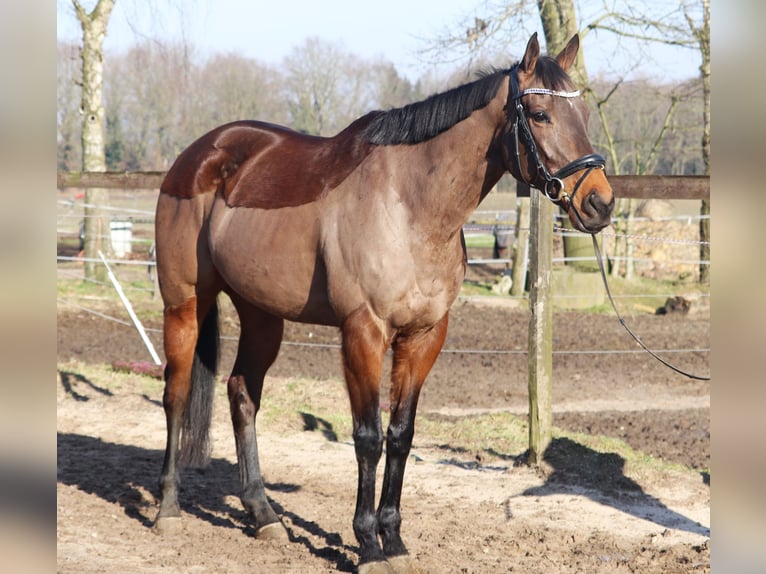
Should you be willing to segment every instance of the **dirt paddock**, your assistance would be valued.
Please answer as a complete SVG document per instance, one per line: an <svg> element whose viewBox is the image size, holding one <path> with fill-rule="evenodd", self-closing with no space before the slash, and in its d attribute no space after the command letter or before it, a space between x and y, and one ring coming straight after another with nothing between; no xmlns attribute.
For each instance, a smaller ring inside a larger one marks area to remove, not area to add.
<svg viewBox="0 0 766 574"><path fill-rule="evenodd" d="M710 382L685 380L642 353L582 353L594 349L634 351L635 347L613 316L562 311L554 316L554 424L561 429L616 438L651 457L656 463L627 469L624 458L613 452L598 452L562 435L554 439L541 470L518 464L521 452L468 452L416 437L403 492L403 535L420 570L434 573L554 572L708 572L710 568ZM181 528L161 537L151 530L165 435L160 386L109 385L79 373L75 365L147 360L147 353L133 328L60 304L58 318L58 573L130 572L352 572L358 556L351 525L356 487L356 469L351 442L329 438L327 433L298 430L284 432L261 425L259 445L269 498L289 531L289 544L256 541L237 497L238 474L226 400L217 400L213 431L214 457L208 469L183 471ZM488 412L527 413L526 312L460 300L453 309L447 343L421 395L420 414L450 421ZM314 381L318 393L339 387L341 371L335 330L289 323L281 354L267 381L264 400L295 379ZM696 349L709 347L709 319L693 313L686 316L634 316L629 323L651 347L659 349ZM226 317L223 322L222 371L230 367L234 354L237 323ZM682 368L707 374L709 366L707 353L679 353L668 356ZM159 349L159 322L148 321L151 336Z"/></svg>

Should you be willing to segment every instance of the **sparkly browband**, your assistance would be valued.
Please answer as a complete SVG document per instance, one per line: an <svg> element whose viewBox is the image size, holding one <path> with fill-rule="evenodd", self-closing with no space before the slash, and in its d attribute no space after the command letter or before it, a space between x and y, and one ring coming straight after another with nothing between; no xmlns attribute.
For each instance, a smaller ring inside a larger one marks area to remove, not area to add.
<svg viewBox="0 0 766 574"><path fill-rule="evenodd" d="M581 92L580 90L572 91L570 92L558 91L542 88L528 88L516 95L515 98L519 98L525 95L530 94L536 94L549 95L567 98L572 98L580 96Z"/></svg>

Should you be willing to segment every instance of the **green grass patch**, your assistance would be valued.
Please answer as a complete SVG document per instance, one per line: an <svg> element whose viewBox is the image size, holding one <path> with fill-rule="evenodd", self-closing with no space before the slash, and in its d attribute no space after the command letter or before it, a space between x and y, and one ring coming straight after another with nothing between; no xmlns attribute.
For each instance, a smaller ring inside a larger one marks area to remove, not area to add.
<svg viewBox="0 0 766 574"><path fill-rule="evenodd" d="M66 301L71 301L87 307L94 307L100 310L108 309L122 313L124 309L123 305L115 288L107 277L104 282L98 282L76 278L62 276L57 279L57 297ZM126 267L119 270L113 270L126 296L136 312L142 320L150 319L162 319L162 305L158 292L155 296L153 292L155 286L148 278L144 268L130 269Z"/></svg>
<svg viewBox="0 0 766 574"><path fill-rule="evenodd" d="M465 236L466 244L466 248L493 248L495 240L494 236L490 234L471 234Z"/></svg>
<svg viewBox="0 0 766 574"><path fill-rule="evenodd" d="M522 457L528 446L528 428L526 417L505 413L494 413L466 416L450 416L421 411L416 420L415 448L437 449L444 453L444 458L473 463L490 464L499 460L505 465ZM260 432L281 433L320 432L330 441L352 442L352 425L345 385L342 381L324 380L267 378L258 423ZM618 438L565 431L559 428L553 428L553 439L568 446L569 465L578 466L578 456L585 454L592 463L599 460L599 452L607 456L610 471L618 477L623 474L635 480L648 473L689 472L687 467L657 459L634 449ZM109 365L72 362L58 364L60 384L80 393L79 383L87 383L88 387L110 395L143 394L155 400L161 400L164 383L154 378L138 374L115 371ZM216 379L216 407L228 410L226 386ZM390 416L384 410L382 417L384 432Z"/></svg>
<svg viewBox="0 0 766 574"><path fill-rule="evenodd" d="M431 413L421 413L416 420L416 444L436 444L460 452L486 455L492 458L504 458L518 456L526 450L528 443L528 428L525 418L507 413L497 413L467 416L447 416Z"/></svg>
<svg viewBox="0 0 766 574"><path fill-rule="evenodd" d="M503 295L493 292L490 284L474 282L464 281L461 287L460 295L465 296L485 296L502 297Z"/></svg>
<svg viewBox="0 0 766 574"><path fill-rule="evenodd" d="M113 369L110 365L102 364L90 364L77 361L71 361L57 364L57 371L62 378L67 377L75 381L87 382L91 386L114 394L133 393L143 394L161 400L164 387L164 382L153 377L135 373L130 373Z"/></svg>
<svg viewBox="0 0 766 574"><path fill-rule="evenodd" d="M607 277L610 290L615 299L618 310L627 314L648 313L663 305L670 295L696 295L709 296L710 292L709 285L702 285L690 280L654 280L638 276L629 280L622 277ZM613 313L613 309L607 299L603 304L591 307L583 310L587 312L598 313ZM604 290L603 286L599 281L599 289Z"/></svg>
<svg viewBox="0 0 766 574"><path fill-rule="evenodd" d="M340 441L350 441L352 434L352 424L349 404L344 382L335 380L324 380L267 378L264 387L258 420L259 428L266 429L275 432L313 430L317 430Z"/></svg>

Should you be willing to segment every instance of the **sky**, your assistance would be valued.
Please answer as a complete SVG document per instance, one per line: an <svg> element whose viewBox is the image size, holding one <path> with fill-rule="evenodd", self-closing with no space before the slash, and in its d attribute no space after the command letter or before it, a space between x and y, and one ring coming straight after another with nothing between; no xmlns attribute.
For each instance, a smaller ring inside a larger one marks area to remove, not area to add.
<svg viewBox="0 0 766 574"><path fill-rule="evenodd" d="M147 38L184 39L204 55L220 52L234 52L271 64L278 64L307 38L314 36L335 44L365 59L381 58L392 62L399 72L414 81L430 66L421 53L438 36L450 30L462 30L464 22L487 13L481 0L387 0L372 2L354 0L117 0L109 25L104 47L106 51L121 51ZM693 50L654 46L649 57L640 59L644 63L631 75L676 80L698 75L699 55ZM621 61L620 53L626 51L614 45L605 45L606 37L589 34L583 41L588 71L591 76L626 67ZM57 0L57 39L79 42L80 31L69 0ZM510 44L506 60L496 64L503 65L520 58L529 36L525 35ZM527 24L531 32L536 30L534 21ZM445 70L456 65L451 64L440 69ZM95 3L84 1L88 8Z"/></svg>

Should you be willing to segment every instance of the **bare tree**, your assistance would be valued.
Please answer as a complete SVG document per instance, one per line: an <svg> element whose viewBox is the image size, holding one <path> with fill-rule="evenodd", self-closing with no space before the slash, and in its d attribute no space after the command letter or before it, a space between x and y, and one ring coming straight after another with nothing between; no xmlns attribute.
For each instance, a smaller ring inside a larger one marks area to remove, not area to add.
<svg viewBox="0 0 766 574"><path fill-rule="evenodd" d="M282 76L278 70L267 67L254 60L235 54L219 54L213 56L206 62L199 75L199 84L196 90L201 97L197 99L198 115L207 118L213 126L236 120L257 119L281 123L287 120L283 102L277 95Z"/></svg>
<svg viewBox="0 0 766 574"><path fill-rule="evenodd" d="M419 99L424 95L419 93L417 87L412 84L407 78L400 76L394 65L389 62L378 62L371 64L370 69L374 85L378 87L377 92L377 106L383 109L389 109L395 107L400 107Z"/></svg>
<svg viewBox="0 0 766 574"><path fill-rule="evenodd" d="M196 138L213 127L238 119L256 119L287 125L305 131L330 135L371 109L397 107L420 98L433 84L427 77L414 86L387 61L361 59L333 44L310 41L298 48L282 69L231 53L203 57L189 44L143 39L124 53L110 54L108 67L104 70L103 96L106 119L106 169L119 170L166 170L180 151ZM64 57L65 46L61 44L62 56L59 60L59 83L68 89L59 89L59 162L61 167L79 152L80 146L71 144L73 138L79 139L80 130L69 121L80 102L72 105L73 92L79 97L79 88L71 79L79 76L79 69Z"/></svg>
<svg viewBox="0 0 766 574"><path fill-rule="evenodd" d="M338 93L341 81L340 76L343 54L338 46L325 43L315 36L307 39L303 45L295 49L285 60L287 95L287 103L292 119L292 124L295 129L314 135L329 135L337 126L337 118L338 110L333 107L338 100Z"/></svg>
<svg viewBox="0 0 766 574"><path fill-rule="evenodd" d="M338 132L352 121L372 109L406 103L415 92L389 63L378 61L367 61L345 50L341 45L325 42L315 37L308 39L285 59L285 97L291 118L291 125L295 129L316 135L331 135Z"/></svg>
<svg viewBox="0 0 766 574"><path fill-rule="evenodd" d="M284 60L285 79L284 92L293 128L313 135L331 135L336 133L361 115L381 105L381 95L385 89L386 104L396 104L406 97L407 86L391 75L396 71L384 63L364 60L344 49L341 45L325 42L315 37L309 38Z"/></svg>
<svg viewBox="0 0 766 574"><path fill-rule="evenodd" d="M710 106L711 84L710 24L710 0L701 0L702 8L701 22L693 17L687 2L683 3L684 14L689 27L698 45L702 61L700 68L703 86L703 120L702 155L706 175L710 175L710 129L711 119ZM710 224L709 220L710 208L710 200L702 200L700 211L700 258L702 262L699 269L699 283L710 283L709 264L703 263L710 260Z"/></svg>
<svg viewBox="0 0 766 574"><path fill-rule="evenodd" d="M544 34L546 39L547 50L552 54L557 54L578 31L574 0L558 0L554 2L547 0L538 0L537 3ZM592 247L590 239L575 233L565 233L563 238L564 254L571 266L583 269L597 269L597 261L581 258L590 256L592 252ZM583 56L583 50L579 50L574 64L570 70L570 74L577 85L588 86L588 77ZM562 217L563 227L573 229L571 222L568 217Z"/></svg>
<svg viewBox="0 0 766 574"><path fill-rule="evenodd" d="M57 70L57 123L58 169L67 170L73 170L80 169L82 163L80 139L80 132L81 116L79 112L81 106L80 83L81 73L79 61L80 57L80 50L78 45L67 43L58 43Z"/></svg>
<svg viewBox="0 0 766 574"><path fill-rule="evenodd" d="M82 31L81 67L82 75L81 93L82 133L82 171L106 171L105 146L105 116L102 93L103 87L103 42L106 35L107 27L115 0L99 0L89 13L78 0L71 0ZM103 240L108 234L109 222L102 208L107 199L107 190L95 188L88 188L85 194L85 277L104 281L107 272L97 261L98 250L107 251L108 242Z"/></svg>
<svg viewBox="0 0 766 574"><path fill-rule="evenodd" d="M679 3L660 5L664 11L659 14L657 4L645 2L628 3L621 11L609 10L605 2L605 10L600 20L589 25L591 29L598 29L610 32L624 38L631 38L639 41L639 45L664 44L699 50L701 61L700 69L703 87L703 111L702 156L705 173L709 175L710 133L710 7L709 0L685 0ZM704 283L709 282L709 265L704 262L710 259L709 242L710 232L708 216L710 212L708 200L702 200L700 211L700 253L699 282ZM671 105L660 135L664 135L667 130L667 122L670 118L678 101L677 96L671 96ZM653 149L657 149L660 142L656 140ZM627 210L632 215L632 204ZM637 174L644 173L640 169Z"/></svg>
<svg viewBox="0 0 766 574"><path fill-rule="evenodd" d="M444 51L452 53L460 49L469 54L471 60L488 51L506 46L511 38L526 37L528 23L539 17L543 26L548 52L555 53L572 34L578 31L582 37L595 31L614 35L619 42L630 40L637 48L633 52L634 63L647 58L651 46L659 43L686 48L699 48L703 58L702 75L709 74L709 0L685 0L680 3L675 2L602 0L602 8L594 12L592 3L589 18L577 24L574 0L516 0L512 1L487 2L482 5L486 13L467 18L464 22L465 34L450 32L436 39L430 52L431 56ZM623 79L637 64L629 62L628 69L619 71L618 80L605 88L600 96L588 88L588 80L584 64L578 61L573 73L574 79L586 88L586 94L597 108L604 137L602 147L611 161L610 169L617 173L625 166L625 159L618 153L615 139L611 136L609 120L615 115L607 113L607 103L615 92L624 88ZM672 121L680 101L676 92L669 95L667 114L645 137L648 147L656 152L664 144L661 138L667 138L671 132L670 127L678 128ZM709 260L708 246L704 243L710 232L706 218L701 220L702 260ZM618 202L616 214L625 213L629 221L633 208L632 201ZM575 255L577 251L577 238L565 239L565 255ZM705 216L709 211L709 202L703 202L701 211ZM702 263L700 278L705 279L708 267ZM647 156L643 156L641 170L647 169ZM639 163L633 161L634 173ZM701 7L703 14L701 19L698 12ZM709 148L709 128L706 142ZM706 69L705 60L706 50L708 55ZM632 161L638 157L633 152Z"/></svg>

